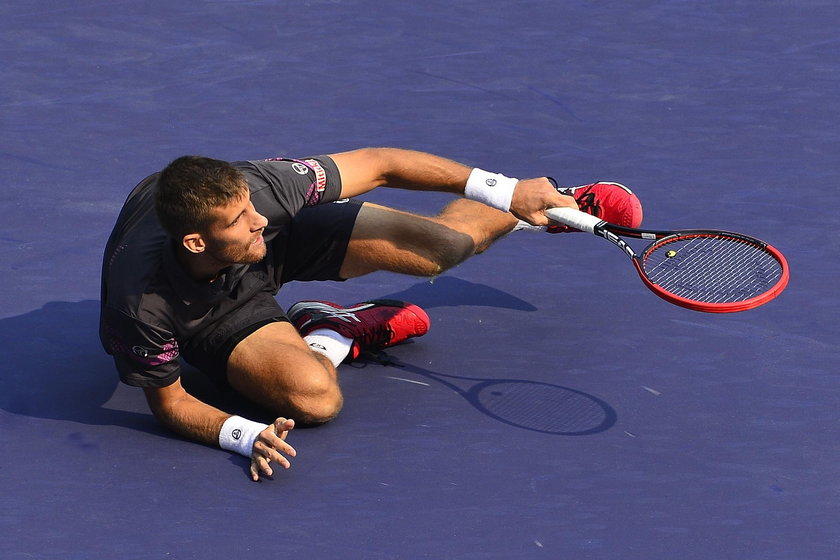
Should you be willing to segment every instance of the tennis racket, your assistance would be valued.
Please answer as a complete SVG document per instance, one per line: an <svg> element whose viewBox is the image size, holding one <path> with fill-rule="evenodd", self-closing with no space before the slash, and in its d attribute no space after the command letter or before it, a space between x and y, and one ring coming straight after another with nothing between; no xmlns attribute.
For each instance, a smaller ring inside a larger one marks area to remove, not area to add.
<svg viewBox="0 0 840 560"><path fill-rule="evenodd" d="M788 264L782 253L770 245L758 239L737 233L714 230L687 230L665 231L628 228L609 223L589 214L570 208L550 208L545 213L552 220L604 238L621 248L631 259L643 283L658 296L673 304L697 311L716 313L738 312L754 308L771 301L783 291L789 280ZM654 241L639 254L620 236Z"/></svg>

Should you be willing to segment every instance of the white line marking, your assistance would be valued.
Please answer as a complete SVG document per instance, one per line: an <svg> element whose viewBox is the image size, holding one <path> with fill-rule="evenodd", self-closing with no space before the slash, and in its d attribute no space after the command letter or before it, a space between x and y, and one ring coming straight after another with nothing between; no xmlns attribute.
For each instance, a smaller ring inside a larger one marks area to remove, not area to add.
<svg viewBox="0 0 840 560"><path fill-rule="evenodd" d="M401 378L396 377L386 376L386 378L416 384L424 386L430 386L430 384L423 382Z"/></svg>

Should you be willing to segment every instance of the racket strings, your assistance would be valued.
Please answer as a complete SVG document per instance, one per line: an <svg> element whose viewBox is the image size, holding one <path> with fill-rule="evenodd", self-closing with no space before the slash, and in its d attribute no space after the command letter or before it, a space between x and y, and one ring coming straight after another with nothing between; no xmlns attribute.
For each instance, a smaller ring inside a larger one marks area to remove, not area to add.
<svg viewBox="0 0 840 560"><path fill-rule="evenodd" d="M781 278L782 268L777 259L761 247L738 238L721 235L697 235L682 237L654 247L644 257L644 271L649 279L664 290L683 298L710 303L727 303L743 301L764 293Z"/></svg>

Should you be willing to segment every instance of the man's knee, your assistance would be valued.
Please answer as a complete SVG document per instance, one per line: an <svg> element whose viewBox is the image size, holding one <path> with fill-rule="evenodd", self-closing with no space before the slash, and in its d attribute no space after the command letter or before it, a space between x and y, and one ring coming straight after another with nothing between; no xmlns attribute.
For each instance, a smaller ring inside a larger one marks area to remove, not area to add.
<svg viewBox="0 0 840 560"><path fill-rule="evenodd" d="M300 368L291 382L278 376L264 383L259 389L258 394L251 394L250 397L267 409L273 415L293 419L298 426L315 426L328 422L337 416L344 402L337 380L319 371Z"/></svg>
<svg viewBox="0 0 840 560"><path fill-rule="evenodd" d="M454 267L463 262L475 254L476 247L471 237L460 232L451 229L445 226L440 226L440 230L431 240L427 248L433 268L428 271L428 276L434 276Z"/></svg>
<svg viewBox="0 0 840 560"><path fill-rule="evenodd" d="M460 231L435 218L427 218L367 203L359 213L340 274L344 278L351 278L379 270L384 270L418 276L434 276L459 264L474 254L476 250L475 240L468 234Z"/></svg>
<svg viewBox="0 0 840 560"><path fill-rule="evenodd" d="M240 394L261 406L276 416L288 417L303 425L324 423L335 417L341 409L342 397L334 367L326 360L315 356L290 323L278 322L266 326L252 334L236 346L228 361L227 378L231 386Z"/></svg>
<svg viewBox="0 0 840 560"><path fill-rule="evenodd" d="M275 415L292 418L300 426L313 426L323 424L332 420L338 415L343 405L343 396L337 383L333 380L321 378L309 378L291 388L287 388L281 393L277 393L270 407Z"/></svg>

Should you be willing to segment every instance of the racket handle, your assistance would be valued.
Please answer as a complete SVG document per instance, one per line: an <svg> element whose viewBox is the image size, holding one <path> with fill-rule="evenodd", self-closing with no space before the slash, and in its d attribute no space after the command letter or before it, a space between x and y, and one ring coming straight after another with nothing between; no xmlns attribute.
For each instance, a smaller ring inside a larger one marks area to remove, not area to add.
<svg viewBox="0 0 840 560"><path fill-rule="evenodd" d="M546 216L552 220L572 227L579 230L591 233L595 233L595 227L603 221L596 217L581 211L572 208L564 207L559 208L550 208L545 211Z"/></svg>

